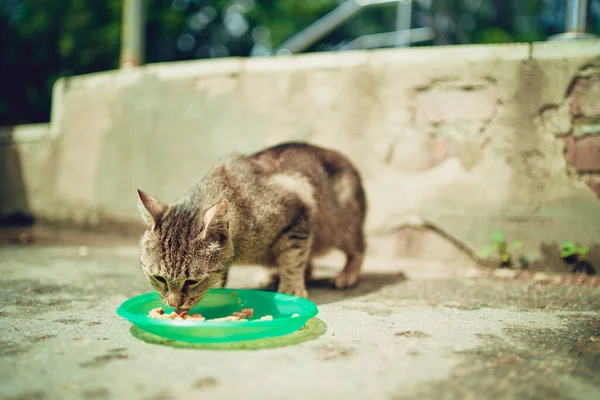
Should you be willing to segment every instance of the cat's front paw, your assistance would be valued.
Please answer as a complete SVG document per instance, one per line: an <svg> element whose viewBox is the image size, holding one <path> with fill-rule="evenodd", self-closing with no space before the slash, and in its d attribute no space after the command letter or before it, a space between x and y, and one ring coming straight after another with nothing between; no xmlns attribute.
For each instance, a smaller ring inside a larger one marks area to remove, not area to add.
<svg viewBox="0 0 600 400"><path fill-rule="evenodd" d="M308 298L308 293L305 287L290 286L282 285L280 284L278 289L277 291L281 293L289 294L295 296L303 298Z"/></svg>

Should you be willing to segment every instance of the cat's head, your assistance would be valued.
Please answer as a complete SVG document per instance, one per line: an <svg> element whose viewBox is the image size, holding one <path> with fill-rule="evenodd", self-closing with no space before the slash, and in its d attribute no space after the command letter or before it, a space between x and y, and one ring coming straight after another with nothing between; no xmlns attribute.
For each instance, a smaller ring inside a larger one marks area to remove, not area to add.
<svg viewBox="0 0 600 400"><path fill-rule="evenodd" d="M153 287L160 295L164 303L177 309L185 310L194 306L202 297L207 290L219 284L225 275L233 258L233 248L229 231L228 210L228 202L223 199L206 210L202 210L190 202L178 202L171 205L165 204L138 189L139 201L138 205L147 227L140 241L142 270Z"/></svg>

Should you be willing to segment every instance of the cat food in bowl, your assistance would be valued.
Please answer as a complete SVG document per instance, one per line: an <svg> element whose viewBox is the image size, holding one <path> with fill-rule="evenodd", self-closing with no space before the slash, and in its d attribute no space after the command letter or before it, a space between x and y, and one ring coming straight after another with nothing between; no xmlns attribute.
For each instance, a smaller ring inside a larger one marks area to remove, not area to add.
<svg viewBox="0 0 600 400"><path fill-rule="evenodd" d="M162 307L157 308L153 309L148 313L148 317L156 319L170 319L183 320L187 320L191 319L204 321L206 319L200 314L196 313L192 314L188 314L188 311L184 311L178 314L174 311L168 314L165 313Z"/></svg>
<svg viewBox="0 0 600 400"><path fill-rule="evenodd" d="M167 339L198 343L231 342L260 339L285 335L296 331L301 328L318 313L316 305L309 300L281 293L258 290L214 288L208 291L197 305L187 312L176 314L172 308L164 305L157 293L153 292L133 297L123 302L117 310L117 314L142 330Z"/></svg>
<svg viewBox="0 0 600 400"><path fill-rule="evenodd" d="M248 318L253 318L254 309L250 308L241 309L241 312L233 312L231 316L220 317L207 320L200 313L189 314L187 310L180 313L173 312L166 314L161 306L157 308L153 309L148 313L148 318L161 319L190 320L194 320L211 322L228 321L248 321ZM272 316L267 315L260 318L259 320L265 320L272 319ZM298 314L294 314L293 317Z"/></svg>

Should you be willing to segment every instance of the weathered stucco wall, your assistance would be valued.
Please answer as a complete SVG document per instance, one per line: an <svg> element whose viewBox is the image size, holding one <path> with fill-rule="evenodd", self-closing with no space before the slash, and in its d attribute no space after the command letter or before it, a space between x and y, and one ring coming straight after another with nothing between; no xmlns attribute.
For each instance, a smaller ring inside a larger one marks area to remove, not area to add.
<svg viewBox="0 0 600 400"><path fill-rule="evenodd" d="M600 201L593 189L600 194L600 163L600 41L585 42L443 47L308 55L271 59L232 59L151 65L134 70L109 72L63 79L56 84L50 133L44 141L2 147L3 154L17 154L23 170L28 208L36 215L52 221L69 221L94 225L106 220L139 222L135 190L139 187L165 201L174 201L224 155L233 151L249 152L287 140L303 140L337 149L351 157L363 173L370 206L367 230L388 240L372 241L374 251L384 242L406 253L418 253L423 245L410 244L416 231L397 229L404 224L426 221L476 251L489 242L491 230L501 229L510 240L524 240L526 253L539 253L542 242L575 240L590 244L600 241ZM426 252L438 246L434 240L424 247Z"/></svg>

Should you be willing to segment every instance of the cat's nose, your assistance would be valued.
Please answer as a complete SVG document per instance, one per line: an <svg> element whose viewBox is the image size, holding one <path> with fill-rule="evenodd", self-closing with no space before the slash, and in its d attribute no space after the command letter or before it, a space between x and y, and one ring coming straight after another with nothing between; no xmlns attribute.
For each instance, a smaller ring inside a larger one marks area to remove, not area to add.
<svg viewBox="0 0 600 400"><path fill-rule="evenodd" d="M183 298L182 293L180 293L168 292L165 301L170 307L180 307L183 303Z"/></svg>

